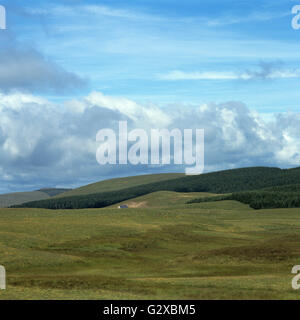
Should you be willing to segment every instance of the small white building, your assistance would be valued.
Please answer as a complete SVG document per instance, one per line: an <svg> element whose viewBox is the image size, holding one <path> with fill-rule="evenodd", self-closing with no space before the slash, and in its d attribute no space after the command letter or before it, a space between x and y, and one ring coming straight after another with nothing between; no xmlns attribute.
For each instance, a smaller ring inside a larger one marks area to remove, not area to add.
<svg viewBox="0 0 300 320"><path fill-rule="evenodd" d="M128 206L124 204L125 205L121 205L117 207L120 209L127 209L128 207Z"/></svg>

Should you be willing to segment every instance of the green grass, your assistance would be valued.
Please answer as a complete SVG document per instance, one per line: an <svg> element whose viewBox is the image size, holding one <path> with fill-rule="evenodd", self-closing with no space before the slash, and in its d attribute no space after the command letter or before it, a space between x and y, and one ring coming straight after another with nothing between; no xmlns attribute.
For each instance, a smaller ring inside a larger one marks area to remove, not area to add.
<svg viewBox="0 0 300 320"><path fill-rule="evenodd" d="M69 191L56 196L56 198L85 195L98 193L105 192L120 190L145 184L163 181L184 177L184 173L166 173L164 174L156 174L135 176L106 180L94 183L75 189Z"/></svg>
<svg viewBox="0 0 300 320"><path fill-rule="evenodd" d="M224 201L207 203L185 204L187 195L168 192L160 192L141 197L135 202L148 201L145 207L122 210L113 208L72 210L18 209L0 209L0 248L1 264L5 266L7 271L7 290L0 292L0 299L299 299L300 293L291 288L291 270L293 265L300 264L300 209L254 210L245 205L235 201Z"/></svg>
<svg viewBox="0 0 300 320"><path fill-rule="evenodd" d="M189 193L183 193L168 191L159 191L151 193L129 200L123 201L113 205L109 207L114 208L118 208L119 205L124 204L128 205L129 208L148 208L169 207L185 205L187 201L194 199L196 197L207 197L214 196L214 194L208 193L193 192Z"/></svg>

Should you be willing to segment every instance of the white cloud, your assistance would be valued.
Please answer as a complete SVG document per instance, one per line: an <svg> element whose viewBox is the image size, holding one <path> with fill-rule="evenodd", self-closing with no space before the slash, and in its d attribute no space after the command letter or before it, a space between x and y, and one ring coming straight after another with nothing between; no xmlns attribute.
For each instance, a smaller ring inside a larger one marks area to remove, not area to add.
<svg viewBox="0 0 300 320"><path fill-rule="evenodd" d="M52 61L49 60L35 50L15 47L7 47L5 48L0 48L0 90L4 91L17 90L39 92L63 92L70 91L84 87L86 85L86 81L75 74L67 71Z"/></svg>
<svg viewBox="0 0 300 320"><path fill-rule="evenodd" d="M187 72L176 70L164 75L160 75L159 78L162 80L168 80L172 81L181 80L231 80L238 79L238 75L232 72L220 72L216 71L204 72L197 72L199 71L191 72Z"/></svg>
<svg viewBox="0 0 300 320"><path fill-rule="evenodd" d="M263 22L284 18L291 15L289 11L281 12L273 12L261 11L259 12L253 12L249 14L231 15L223 15L219 18L213 19L215 18L206 19L204 17L203 21L207 26L212 27L217 27L229 25L239 24L253 22Z"/></svg>
<svg viewBox="0 0 300 320"><path fill-rule="evenodd" d="M169 21L170 22L182 22L193 23L197 22L206 27L217 27L229 25L253 22L264 22L277 19L280 19L291 15L289 11L279 12L265 11L255 11L238 15L222 13L216 19L215 16L208 17L200 14L195 16L195 14L189 15L184 15L180 17L176 16L172 16L155 14L151 14L141 10L135 9L132 6L128 8L120 7L109 5L96 4L92 5L86 4L88 5L51 5L51 6L35 8L31 7L26 7L24 12L34 15L49 15L70 16L95 15L105 17L105 16L113 18L123 18L133 20Z"/></svg>
<svg viewBox="0 0 300 320"><path fill-rule="evenodd" d="M104 128L118 129L118 120L128 120L129 130L139 128L148 130L155 128L205 129L206 170L259 165L266 165L286 167L300 165L300 113L287 113L275 115L265 120L265 116L250 110L241 102L229 102L221 104L203 104L198 106L180 105L161 108L155 105L142 105L126 98L106 96L98 92L93 92L85 98L67 101L63 104L55 104L36 96L18 93L0 95L0 180L3 192L50 186L74 186L114 176L123 176L142 173L184 170L178 167L128 166L101 166L97 163L95 155L98 146L95 139L97 131Z"/></svg>
<svg viewBox="0 0 300 320"><path fill-rule="evenodd" d="M243 72L238 72L226 71L224 72L214 71L198 72L200 71L190 72L186 72L178 70L172 71L166 74L157 76L161 80L173 81L184 80L246 80L269 79L281 79L300 78L300 69L275 70L265 70L262 68L257 70L251 70Z"/></svg>
<svg viewBox="0 0 300 320"><path fill-rule="evenodd" d="M115 8L111 6L103 5L74 5L70 6L66 5L53 5L51 6L47 6L47 8L39 7L41 8L35 8L29 7L25 8L26 12L32 15L45 15L68 16L81 16L86 15L91 17L93 15L101 17L122 18L132 20L161 20L162 18L157 15L153 15L138 11L138 10L127 9L119 8Z"/></svg>
<svg viewBox="0 0 300 320"><path fill-rule="evenodd" d="M111 110L116 111L134 121L144 125L154 125L158 127L164 127L170 125L170 120L169 116L157 107L153 105L150 107L140 105L133 101L123 97L118 97L106 96L99 92L93 92L86 98L87 106L94 106L103 107Z"/></svg>

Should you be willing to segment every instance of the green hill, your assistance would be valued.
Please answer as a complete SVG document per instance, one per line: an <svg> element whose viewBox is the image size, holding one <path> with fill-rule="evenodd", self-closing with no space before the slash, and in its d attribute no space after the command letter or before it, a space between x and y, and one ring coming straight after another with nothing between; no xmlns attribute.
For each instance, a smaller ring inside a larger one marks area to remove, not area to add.
<svg viewBox="0 0 300 320"><path fill-rule="evenodd" d="M190 193L182 193L170 191L158 191L156 192L150 193L130 200L126 200L111 206L112 208L116 208L121 205L126 204L130 208L150 208L173 207L178 207L182 205L185 205L187 201L195 198L196 197L207 197L212 196L215 194L207 193L198 193L194 192Z"/></svg>
<svg viewBox="0 0 300 320"><path fill-rule="evenodd" d="M174 179L185 176L181 173L166 173L164 174L156 174L148 175L132 176L128 177L111 179L98 182L94 183L74 189L56 196L57 198L82 195L86 195L105 192L120 190L138 186L151 183Z"/></svg>
<svg viewBox="0 0 300 320"><path fill-rule="evenodd" d="M47 194L51 197L53 197L66 192L69 191L73 190L72 189L60 188L44 188L37 191L39 191Z"/></svg>
<svg viewBox="0 0 300 320"><path fill-rule="evenodd" d="M26 192L22 192L3 194L0 195L0 207L3 208L11 206L16 205L22 204L31 201L36 201L50 198L54 195L56 195L66 191L67 189L62 189L49 188L45 189L41 189L36 191Z"/></svg>
<svg viewBox="0 0 300 320"><path fill-rule="evenodd" d="M43 192L39 191L34 191L30 192L22 192L5 194L1 194L0 197L0 207L2 208L20 204L25 203L29 201L35 201L49 198L50 196L47 194Z"/></svg>
<svg viewBox="0 0 300 320"><path fill-rule="evenodd" d="M62 198L47 199L48 205L62 205L71 199L70 205L84 206L86 200L91 201L89 205L97 205L116 201L118 197L133 197L136 192L148 193L125 201L129 208L125 210L116 209L120 202L101 209L63 210L51 210L27 208L15 209L0 209L1 224L0 237L0 246L1 262L6 268L10 275L7 279L8 290L3 290L0 299L171 299L299 299L297 293L291 289L291 275L289 269L298 263L300 254L299 244L300 209L277 209L257 211L238 201L228 200L187 204L186 202L196 197L204 199L229 196L204 192L148 191L157 187L178 187L177 179L147 184L120 190L103 193ZM300 190L300 186L295 184L259 190L263 192L281 192L287 195L292 191ZM183 187L195 188L194 183ZM240 193L254 193L258 191L244 192ZM206 187L213 188L215 183Z"/></svg>
<svg viewBox="0 0 300 320"><path fill-rule="evenodd" d="M296 208L300 207L300 187L299 183L294 185L286 185L267 188L251 191L234 192L233 194L225 195L202 197L197 198L187 201L187 204L198 203L204 203L222 201L227 200L231 200L238 201L242 203L247 204L254 209L261 209L284 208Z"/></svg>
<svg viewBox="0 0 300 320"><path fill-rule="evenodd" d="M153 192L160 191L189 192L204 192L220 194L243 192L244 191L253 191L259 189L277 187L288 185L295 185L299 183L300 179L300 168L290 169L285 169L262 167L254 167L250 168L245 168L221 171L194 176L184 176L180 175L176 179L176 175L160 175L132 177L101 182L77 189L73 191L63 194L59 197L45 200L29 202L18 207L32 207L54 209L68 209L91 208L97 208L109 206L123 201L145 195ZM239 199L230 199L234 201Z"/></svg>

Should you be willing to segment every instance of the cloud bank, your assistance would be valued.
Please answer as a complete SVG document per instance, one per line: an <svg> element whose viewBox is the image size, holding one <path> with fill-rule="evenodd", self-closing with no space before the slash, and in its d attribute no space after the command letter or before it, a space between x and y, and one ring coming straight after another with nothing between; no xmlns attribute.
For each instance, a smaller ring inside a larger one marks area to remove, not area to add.
<svg viewBox="0 0 300 320"><path fill-rule="evenodd" d="M96 160L96 152L97 148L96 137L98 130L105 128L117 129L119 120L127 120L130 130L138 128L149 130L154 128L205 129L205 161L206 171L247 166L264 165L287 167L300 165L300 113L282 113L267 121L259 114L252 111L241 102L213 103L196 106L183 105L159 107L155 105L143 105L125 98L106 96L99 92L94 92L81 99L71 100L61 104L52 103L43 98L23 93L0 94L0 178L1 192L35 189L50 186L78 186L90 182L112 177L157 172L184 171L184 168L173 166L134 166L130 165L116 166L100 166Z"/></svg>
<svg viewBox="0 0 300 320"><path fill-rule="evenodd" d="M0 47L0 90L5 91L18 90L31 92L60 93L69 92L83 87L86 85L86 81L75 74L67 71L53 62L47 59L37 51L32 49L21 49L17 47Z"/></svg>

